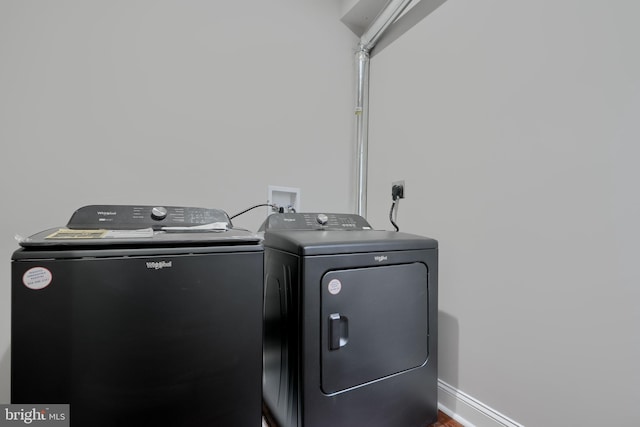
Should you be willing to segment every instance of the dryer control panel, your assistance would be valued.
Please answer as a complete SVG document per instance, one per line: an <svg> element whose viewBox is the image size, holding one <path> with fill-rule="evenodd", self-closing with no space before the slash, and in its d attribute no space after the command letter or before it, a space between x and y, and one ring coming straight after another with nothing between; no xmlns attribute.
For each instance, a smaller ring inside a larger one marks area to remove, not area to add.
<svg viewBox="0 0 640 427"><path fill-rule="evenodd" d="M148 228L159 229L163 227L189 227L215 223L224 223L230 228L231 224L228 215L223 210L194 207L158 206L130 205L89 205L78 209L72 216L67 225L71 229L115 229L119 230Z"/></svg>
<svg viewBox="0 0 640 427"><path fill-rule="evenodd" d="M371 230L372 228L368 222L362 217L356 214L334 213L277 213L269 216L258 231L277 230Z"/></svg>

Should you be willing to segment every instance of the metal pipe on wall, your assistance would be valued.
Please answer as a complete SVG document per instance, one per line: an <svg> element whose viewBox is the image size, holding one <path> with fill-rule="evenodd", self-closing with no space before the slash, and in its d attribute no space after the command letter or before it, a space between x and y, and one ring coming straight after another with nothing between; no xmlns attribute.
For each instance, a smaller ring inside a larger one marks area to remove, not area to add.
<svg viewBox="0 0 640 427"><path fill-rule="evenodd" d="M356 213L366 218L367 212L367 185L368 163L368 109L369 86L370 52L388 27L396 20L413 0L390 0L361 37L356 54L357 70L356 105L355 109L356 123L357 164L356 169L357 178L356 183Z"/></svg>
<svg viewBox="0 0 640 427"><path fill-rule="evenodd" d="M366 218L367 200L368 146L368 103L369 53L366 49L361 49L356 53L357 71L357 88L355 114L356 114L356 131L357 159L356 172L357 176L356 189L357 194L356 207L356 213Z"/></svg>

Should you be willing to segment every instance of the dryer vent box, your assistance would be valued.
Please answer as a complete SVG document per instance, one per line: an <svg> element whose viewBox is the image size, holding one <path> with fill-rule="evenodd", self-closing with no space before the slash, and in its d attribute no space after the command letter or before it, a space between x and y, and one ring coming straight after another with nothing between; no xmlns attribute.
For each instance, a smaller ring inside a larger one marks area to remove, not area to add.
<svg viewBox="0 0 640 427"><path fill-rule="evenodd" d="M300 211L300 188L278 186L268 185L268 203L274 204L279 208L283 208L285 213L293 211L298 212ZM270 210L268 214L272 213Z"/></svg>

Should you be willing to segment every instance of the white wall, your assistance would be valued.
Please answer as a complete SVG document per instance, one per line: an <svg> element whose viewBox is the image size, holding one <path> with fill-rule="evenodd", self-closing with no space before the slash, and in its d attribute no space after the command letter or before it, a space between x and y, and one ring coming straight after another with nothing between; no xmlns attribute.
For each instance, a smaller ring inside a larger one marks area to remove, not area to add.
<svg viewBox="0 0 640 427"><path fill-rule="evenodd" d="M46 228L64 225L74 210L83 205L97 203L188 205L223 208L232 214L254 204L266 202L268 184L300 187L303 210L353 211L353 50L357 40L339 20L339 2L282 0L229 2L148 0L88 1L4 0L0 4L0 194L2 201L0 226L0 300L0 403L9 403L10 329L10 256L17 247L14 234L29 235ZM238 218L234 224L256 230L266 213L265 208Z"/></svg>
<svg viewBox="0 0 640 427"><path fill-rule="evenodd" d="M440 378L483 403L526 426L575 426L640 425L640 334L640 271L637 267L640 215L638 184L640 180L640 55L638 50L640 3L629 1L562 0L558 1L450 0L371 61L369 220L392 229L386 217L390 204L391 181L406 179L406 199L401 202L398 217L400 229L434 237L440 241Z"/></svg>

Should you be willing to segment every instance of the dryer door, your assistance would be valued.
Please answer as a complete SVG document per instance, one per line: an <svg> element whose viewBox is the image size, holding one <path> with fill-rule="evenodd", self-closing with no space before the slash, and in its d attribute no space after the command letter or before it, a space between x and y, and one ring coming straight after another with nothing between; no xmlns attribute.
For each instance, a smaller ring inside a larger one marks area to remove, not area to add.
<svg viewBox="0 0 640 427"><path fill-rule="evenodd" d="M321 386L324 393L331 394L424 365L429 355L428 342L428 269L423 263L416 263L345 270L330 271L323 276L321 283L322 318L321 327L322 352L321 369Z"/></svg>

